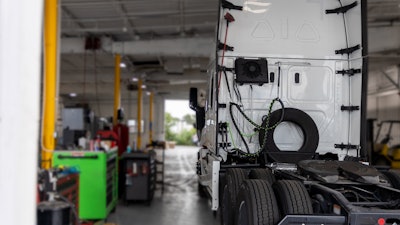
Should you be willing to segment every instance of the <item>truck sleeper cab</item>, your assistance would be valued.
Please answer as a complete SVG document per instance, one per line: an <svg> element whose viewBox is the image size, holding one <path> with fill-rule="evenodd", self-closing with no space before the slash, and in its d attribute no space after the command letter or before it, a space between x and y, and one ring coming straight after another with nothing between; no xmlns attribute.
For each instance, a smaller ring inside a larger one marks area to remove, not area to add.
<svg viewBox="0 0 400 225"><path fill-rule="evenodd" d="M372 167L358 162L366 159L365 130L366 123L365 118L367 78L366 0L260 0L256 1L238 0L220 0L215 50L211 62L205 105L198 104L202 99L197 89L191 89L190 107L196 111L201 148L198 157L197 170L200 186L210 197L212 210L221 212L221 224L398 224L400 217L398 209L400 200L400 176L394 171L379 171Z"/></svg>

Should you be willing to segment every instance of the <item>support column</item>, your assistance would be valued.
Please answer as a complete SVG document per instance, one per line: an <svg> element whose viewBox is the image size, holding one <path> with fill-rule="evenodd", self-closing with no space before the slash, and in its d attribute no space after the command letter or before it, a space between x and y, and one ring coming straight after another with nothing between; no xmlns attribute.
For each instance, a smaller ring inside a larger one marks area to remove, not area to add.
<svg viewBox="0 0 400 225"><path fill-rule="evenodd" d="M137 108L137 143L137 148L138 150L141 149L141 134L142 130L141 129L142 111L142 104L143 106L142 99L142 81L140 78L138 81L138 91Z"/></svg>
<svg viewBox="0 0 400 225"><path fill-rule="evenodd" d="M42 53L43 16L44 0L0 0L0 7L0 125L0 192L2 196L0 203L2 224L37 225L36 216L36 193L38 158L40 149L38 145L40 124L40 97L42 70L43 70L41 61Z"/></svg>
<svg viewBox="0 0 400 225"><path fill-rule="evenodd" d="M47 169L51 167L52 152L54 151L55 145L55 125L57 98L56 94L57 80L57 39L58 11L57 0L45 0L44 34L45 47L44 58L45 66L43 99L44 109L43 123L42 150L42 162L41 164L42 168Z"/></svg>
<svg viewBox="0 0 400 225"><path fill-rule="evenodd" d="M115 70L114 89L114 106L113 121L113 125L116 125L118 122L118 109L120 108L121 104L120 84L120 68L121 58L119 54L116 54L115 57Z"/></svg>
<svg viewBox="0 0 400 225"><path fill-rule="evenodd" d="M153 111L154 93L152 92L150 92L149 107L149 143L151 144L153 141Z"/></svg>

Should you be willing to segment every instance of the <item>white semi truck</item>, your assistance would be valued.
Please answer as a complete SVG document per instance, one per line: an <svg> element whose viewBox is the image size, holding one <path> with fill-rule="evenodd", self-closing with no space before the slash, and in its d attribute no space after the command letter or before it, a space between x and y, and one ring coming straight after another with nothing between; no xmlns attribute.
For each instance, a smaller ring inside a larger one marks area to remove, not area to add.
<svg viewBox="0 0 400 225"><path fill-rule="evenodd" d="M221 0L219 6L219 14L215 50L209 70L209 84L205 93L192 87L190 95L190 106L197 113L197 126L201 147L198 156L197 170L200 188L211 197L212 210L221 212L221 223L226 225L325 224L400 224L400 175L394 171L381 171L361 161L367 161L366 131L367 48L366 21L367 0Z"/></svg>

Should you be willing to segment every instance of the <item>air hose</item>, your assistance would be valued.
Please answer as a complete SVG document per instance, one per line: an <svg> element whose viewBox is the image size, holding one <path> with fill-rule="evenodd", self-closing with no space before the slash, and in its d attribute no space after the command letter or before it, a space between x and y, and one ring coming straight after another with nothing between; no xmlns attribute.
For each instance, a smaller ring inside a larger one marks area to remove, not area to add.
<svg viewBox="0 0 400 225"><path fill-rule="evenodd" d="M271 130L278 126L281 121L282 123L282 121L284 117L284 105L280 98L276 98L274 99L273 99L269 106L268 113L266 117L266 121L265 126L261 126L256 123L250 119L240 107L241 106L236 103L230 101L230 105L229 110L232 121L232 122L239 135L245 146L247 153L251 154L248 145L244 136L240 130L234 118L233 113L233 107L236 107L237 109L247 121L255 127L257 131L264 130L267 135L268 130ZM273 107L276 102L279 102L281 106L282 110L281 116L279 121L275 124L271 126L269 126L269 121L272 110ZM266 135L265 136L264 140L261 146L261 149L263 149L266 142Z"/></svg>
<svg viewBox="0 0 400 225"><path fill-rule="evenodd" d="M221 68L222 68L224 64L224 60L226 48L227 38L228 34L229 24L230 23L235 21L234 17L229 13L226 13L224 17L226 21L226 28L224 40L222 56L221 63ZM219 91L222 75L222 69L219 74L218 83L218 93Z"/></svg>

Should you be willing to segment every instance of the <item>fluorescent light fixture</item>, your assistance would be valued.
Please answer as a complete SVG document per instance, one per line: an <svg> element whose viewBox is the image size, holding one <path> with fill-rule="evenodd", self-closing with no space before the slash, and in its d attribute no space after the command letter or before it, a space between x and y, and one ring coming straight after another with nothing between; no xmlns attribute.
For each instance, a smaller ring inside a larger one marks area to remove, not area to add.
<svg viewBox="0 0 400 225"><path fill-rule="evenodd" d="M270 3L265 3L254 1L246 1L244 2L243 11L247 11L253 13L259 14L260 13L266 13L264 12L268 11L268 7L272 4Z"/></svg>
<svg viewBox="0 0 400 225"><path fill-rule="evenodd" d="M138 78L134 77L132 79L133 82L137 82L138 80Z"/></svg>
<svg viewBox="0 0 400 225"><path fill-rule="evenodd" d="M78 95L75 93L69 93L69 96L72 97L76 97Z"/></svg>
<svg viewBox="0 0 400 225"><path fill-rule="evenodd" d="M126 68L126 64L123 62L121 62L120 65L121 68Z"/></svg>
<svg viewBox="0 0 400 225"><path fill-rule="evenodd" d="M142 85L141 87L142 89L146 89L146 85Z"/></svg>

